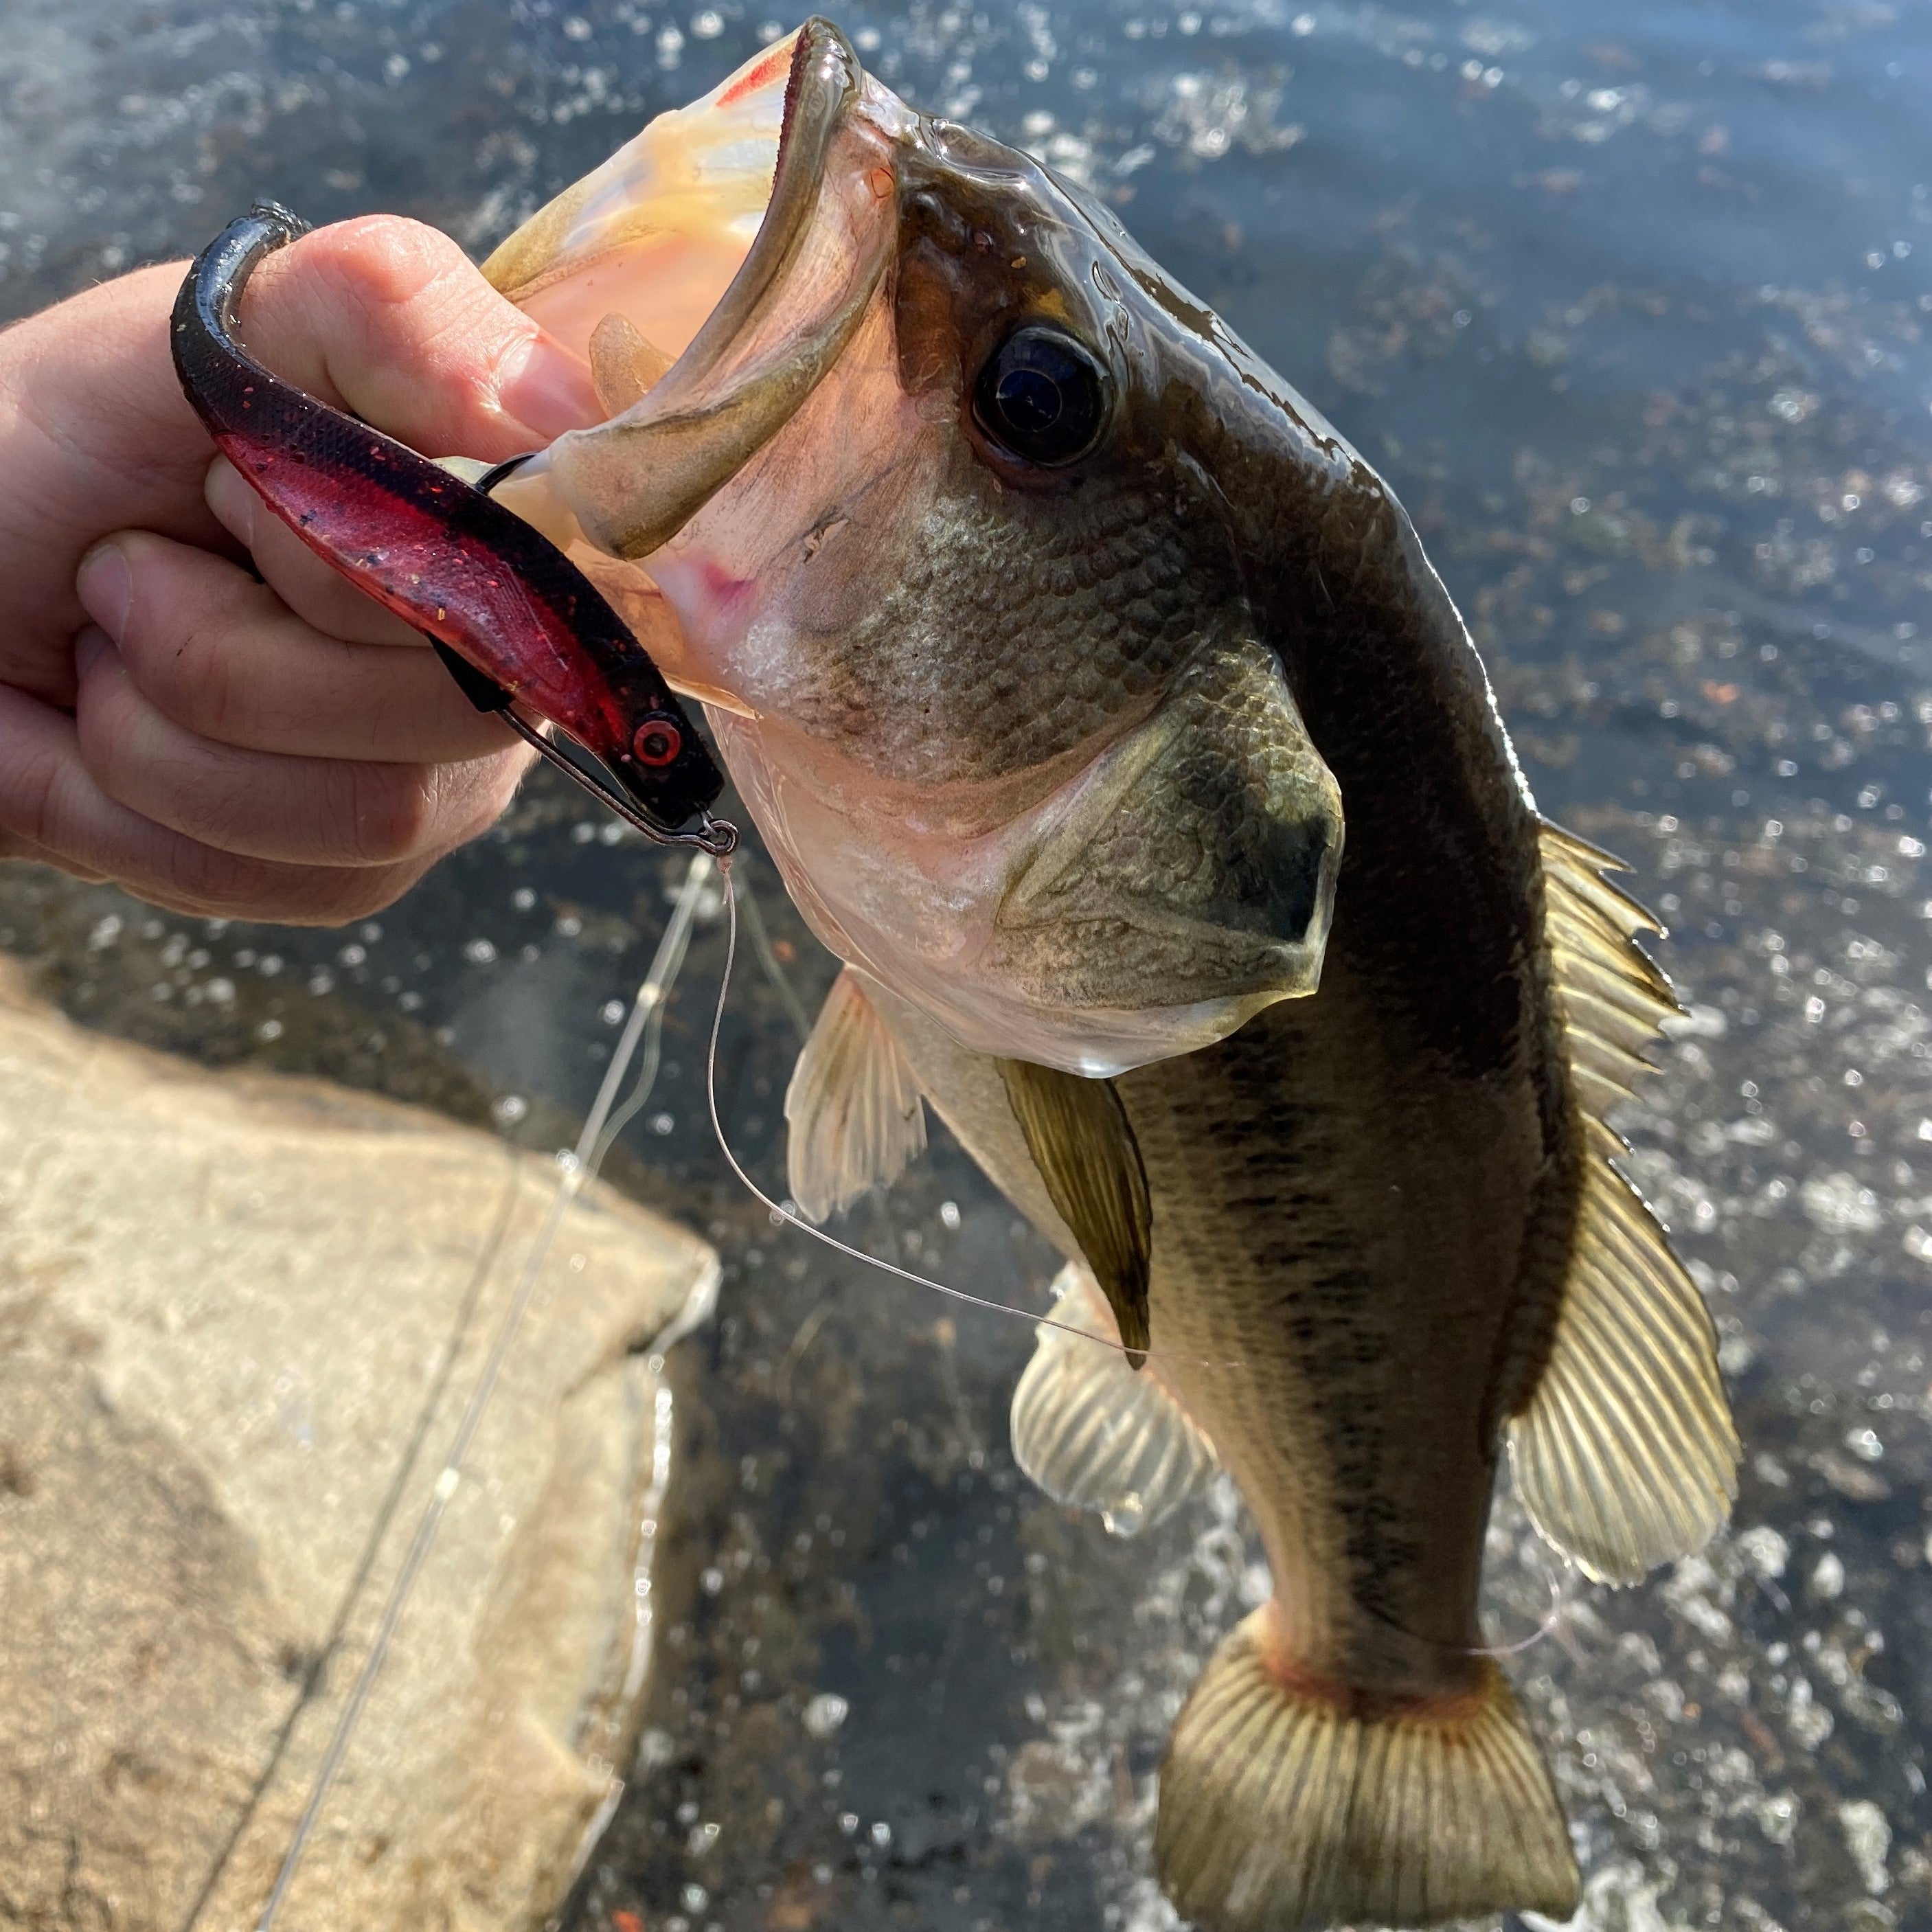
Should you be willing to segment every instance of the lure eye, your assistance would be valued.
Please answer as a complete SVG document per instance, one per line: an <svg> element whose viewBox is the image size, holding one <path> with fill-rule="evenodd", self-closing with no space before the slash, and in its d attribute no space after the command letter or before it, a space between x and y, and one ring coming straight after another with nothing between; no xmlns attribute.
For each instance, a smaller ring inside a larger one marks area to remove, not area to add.
<svg viewBox="0 0 1932 1932"><path fill-rule="evenodd" d="M636 729L632 748L640 764L656 770L669 766L676 760L683 748L682 734L676 724L668 718L649 718Z"/></svg>
<svg viewBox="0 0 1932 1932"><path fill-rule="evenodd" d="M1099 362L1078 340L1056 328L1030 324L1016 331L994 351L980 373L974 389L974 410L982 429L1005 451L1028 462L1050 466L1068 463L1090 448L1104 424L1108 395L1107 379Z"/></svg>

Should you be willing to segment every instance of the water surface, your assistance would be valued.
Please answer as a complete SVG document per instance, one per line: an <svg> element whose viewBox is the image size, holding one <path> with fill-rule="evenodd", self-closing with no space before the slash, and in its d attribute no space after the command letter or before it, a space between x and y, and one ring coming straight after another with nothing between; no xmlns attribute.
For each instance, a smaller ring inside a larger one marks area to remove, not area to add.
<svg viewBox="0 0 1932 1932"><path fill-rule="evenodd" d="M1514 1661L1581 1835L1594 1928L1932 1927L1932 1827L1922 1746L1932 1713L1928 1291L1932 1286L1932 887L1923 866L1932 781L1931 13L1868 0L1740 0L1731 5L1083 4L845 8L840 21L908 97L1021 142L1109 197L1139 238L1312 399L1394 482L1477 634L1543 808L1630 859L1692 1013L1628 1126L1634 1172L1669 1220L1715 1312L1748 1454L1733 1533L1636 1592L1576 1590L1558 1631ZM1012 1468L1003 1417L1030 1335L830 1258L745 1202L702 1130L702 1040L722 950L711 921L673 1007L663 1083L621 1151L620 1181L712 1234L728 1259L722 1318L694 1349L664 1664L631 1790L571 1910L584 1930L1170 1925L1147 1871L1154 1774L1167 1724L1216 1637L1263 1587L1238 1506L1222 1492L1135 1544L1046 1504ZM0 314L21 314L104 274L190 250L263 192L320 220L376 207L418 214L480 250L658 110L703 91L782 25L755 10L443 1L270 6L16 0L0 28ZM204 1056L298 1066L424 1099L542 1145L569 1139L664 916L676 868L542 782L500 826L379 920L329 935L178 920L34 872L0 875L0 933L88 1022ZM847 1230L882 1254L1037 1307L1051 1261L944 1139L924 1165ZM725 1031L721 1096L733 1138L774 1185L795 1030L831 975L754 852L747 862L788 986L747 966ZM1544 1561L1507 1507L1491 1554L1498 1637L1533 1630L1546 1604Z"/></svg>

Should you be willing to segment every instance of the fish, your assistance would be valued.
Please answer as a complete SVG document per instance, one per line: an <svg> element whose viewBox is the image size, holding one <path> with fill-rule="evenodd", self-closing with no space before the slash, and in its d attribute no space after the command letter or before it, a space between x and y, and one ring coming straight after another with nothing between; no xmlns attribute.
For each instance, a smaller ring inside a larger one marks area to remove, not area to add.
<svg viewBox="0 0 1932 1932"><path fill-rule="evenodd" d="M1014 1454L1046 1493L1130 1531L1174 1509L1218 1467L1239 1490L1266 1556L1272 1594L1221 1641L1176 1720L1160 1772L1154 1865L1176 1910L1208 1932L1275 1932L1364 1921L1414 1927L1502 1909L1568 1915L1580 1873L1549 1768L1478 1614L1484 1541L1503 1466L1535 1529L1588 1577L1624 1586L1701 1547L1727 1517L1739 1452L1702 1298L1620 1162L1610 1113L1642 1078L1676 998L1648 949L1659 926L1615 880L1616 860L1539 814L1466 625L1388 484L1301 396L1132 242L1110 208L1025 153L901 102L829 22L814 19L688 108L661 118L509 238L484 272L589 365L608 419L566 434L497 487L497 497L563 548L709 718L724 760L802 916L843 963L787 1092L790 1192L819 1221L902 1172L935 1115L1065 1259L1056 1307L1014 1395Z"/></svg>

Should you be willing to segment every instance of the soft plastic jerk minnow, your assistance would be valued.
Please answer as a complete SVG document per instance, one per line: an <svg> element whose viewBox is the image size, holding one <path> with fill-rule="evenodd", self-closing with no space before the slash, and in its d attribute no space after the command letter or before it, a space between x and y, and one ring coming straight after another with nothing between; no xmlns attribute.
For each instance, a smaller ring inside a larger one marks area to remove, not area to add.
<svg viewBox="0 0 1932 1932"><path fill-rule="evenodd" d="M487 487L514 466L501 465L475 484L273 374L244 349L238 337L238 308L249 274L264 257L306 232L308 224L266 202L230 224L194 262L176 304L171 328L174 362L188 397L219 447L278 517L342 576L430 637L473 703L500 714L542 754L652 839L727 855L736 844L736 829L707 813L723 787L723 774L647 652L591 582L548 540L488 495ZM602 763L616 780L608 783L558 749L520 707L555 725Z"/></svg>

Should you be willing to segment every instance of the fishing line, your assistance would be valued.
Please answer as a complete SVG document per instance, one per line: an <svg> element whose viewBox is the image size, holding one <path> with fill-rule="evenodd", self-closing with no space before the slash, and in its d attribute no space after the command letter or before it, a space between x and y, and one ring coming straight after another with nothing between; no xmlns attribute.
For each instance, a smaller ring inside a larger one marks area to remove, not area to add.
<svg viewBox="0 0 1932 1932"><path fill-rule="evenodd" d="M1557 1629L1569 1606L1569 1585L1571 1573L1568 1565L1561 1571L1546 1568L1545 1580L1550 1593L1550 1607L1540 1624L1528 1635L1508 1644L1467 1648L1462 1654L1472 1656L1501 1659L1522 1654L1548 1637Z"/></svg>
<svg viewBox="0 0 1932 1932"><path fill-rule="evenodd" d="M708 857L701 872L695 861L688 872L645 982L640 986L611 1061L620 1075L637 1043L641 1018L644 1054L631 1094L610 1117L597 1139L588 1164L592 1174L599 1169L611 1145L644 1106L654 1085L660 1064L665 995L676 978L686 956L695 914L711 868ZM607 1072L605 1087L611 1084Z"/></svg>
<svg viewBox="0 0 1932 1932"><path fill-rule="evenodd" d="M715 860L701 850L693 856L674 908L573 1152L559 1155L562 1177L498 1328L482 1370L472 1388L441 1470L418 1518L411 1544L386 1601L376 1633L317 1769L306 1804L286 1850L274 1887L256 1922L256 1932L271 1932L308 1846L450 1502L461 1486L462 1467L495 1390L567 1210L600 1166L621 1122L610 1125L612 1108L639 1042L649 1030L652 1048L622 1117L626 1120L644 1105L656 1074L663 1004L688 950L691 928Z"/></svg>
<svg viewBox="0 0 1932 1932"><path fill-rule="evenodd" d="M754 1181L732 1149L723 1130L717 1096L717 1066L719 1040L735 962L737 935L737 905L729 858L718 861L728 916L727 948L710 1034L706 1064L706 1096L714 1133L724 1158L748 1192L770 1212L775 1222L784 1222L849 1258L968 1306L1061 1333L1147 1362L1183 1363L1210 1369L1241 1366L1247 1358L1218 1360L1154 1350L1133 1351L1117 1339L1108 1339L1058 1320L981 1296L932 1279L849 1245L804 1220L786 1205L774 1200Z"/></svg>
<svg viewBox="0 0 1932 1932"><path fill-rule="evenodd" d="M777 1221L786 1223L850 1259L978 1310L1028 1322L1127 1355L1134 1353L1124 1344L1060 1321L977 1295L918 1274L846 1244L803 1220L786 1205L772 1199L748 1174L724 1135L717 1096L717 1068L719 1042L737 952L737 901L730 858L718 862L727 915L727 947L710 1031L706 1063L706 1100L715 1136L727 1162L745 1188ZM1406 1637L1462 1655L1502 1659L1520 1654L1547 1638L1558 1628L1568 1608L1567 1573L1546 1572L1551 1600L1550 1610L1540 1625L1528 1636L1504 1645L1468 1646L1441 1646L1370 1611L1369 1615ZM1148 1350L1142 1352L1144 1361L1179 1361L1207 1368L1239 1367L1246 1358L1218 1360Z"/></svg>

